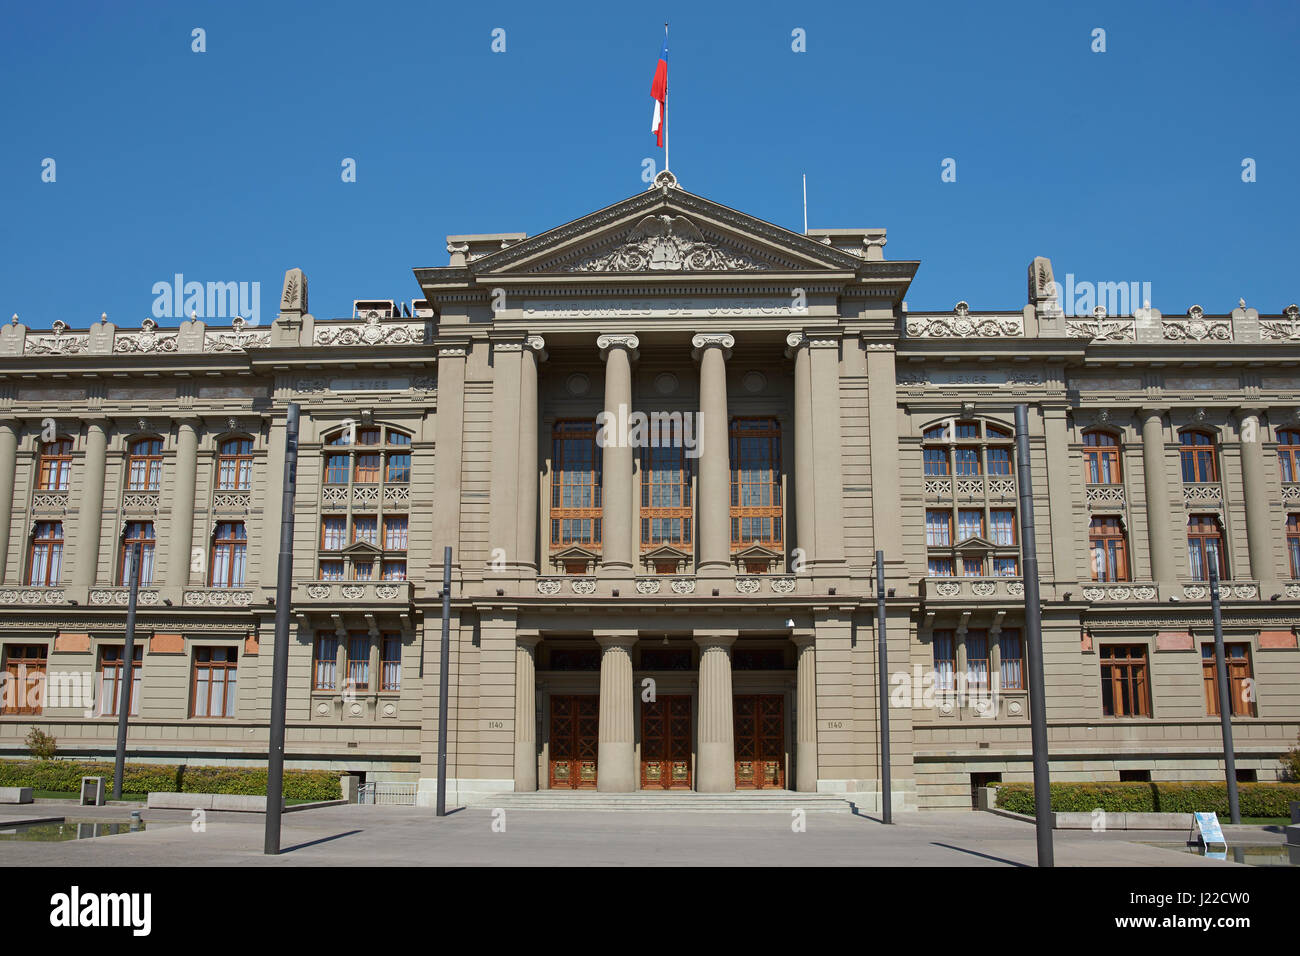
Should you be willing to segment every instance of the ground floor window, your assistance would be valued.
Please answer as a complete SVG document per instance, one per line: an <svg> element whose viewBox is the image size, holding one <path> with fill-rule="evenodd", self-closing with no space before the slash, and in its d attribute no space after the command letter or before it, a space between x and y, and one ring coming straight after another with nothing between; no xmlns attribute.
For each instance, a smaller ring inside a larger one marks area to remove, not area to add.
<svg viewBox="0 0 1300 956"><path fill-rule="evenodd" d="M99 713L103 716L117 716L124 677L124 646L104 646L100 653L100 690ZM129 698L129 715L136 716L139 712L140 689L142 682L142 662L143 648L137 644L133 650L131 672L131 686Z"/></svg>
<svg viewBox="0 0 1300 956"><path fill-rule="evenodd" d="M0 714L40 714L43 708L46 674L46 664L48 648L44 645L20 645L11 644L3 646L5 683L0 689Z"/></svg>
<svg viewBox="0 0 1300 956"><path fill-rule="evenodd" d="M192 703L192 717L234 717L237 680L237 652L236 648L214 647L200 647L195 649Z"/></svg>
<svg viewBox="0 0 1300 956"><path fill-rule="evenodd" d="M1253 677L1248 644L1240 641L1224 644L1230 703L1230 713L1234 716L1255 716ZM1221 715L1215 647L1214 643L1203 643L1202 648L1202 671L1207 715L1214 716Z"/></svg>
<svg viewBox="0 0 1300 956"><path fill-rule="evenodd" d="M1106 716L1129 717L1138 716L1151 717L1151 703L1147 662L1147 648L1142 645L1105 645L1100 648L1102 711Z"/></svg>

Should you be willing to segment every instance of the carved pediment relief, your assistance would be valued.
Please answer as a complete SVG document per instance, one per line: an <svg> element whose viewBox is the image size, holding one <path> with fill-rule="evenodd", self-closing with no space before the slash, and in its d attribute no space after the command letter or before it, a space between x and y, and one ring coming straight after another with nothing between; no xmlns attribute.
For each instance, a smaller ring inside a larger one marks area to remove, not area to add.
<svg viewBox="0 0 1300 956"><path fill-rule="evenodd" d="M625 234L612 250L588 256L562 268L566 272L643 272L650 271L695 272L763 271L772 267L741 251L709 240L691 220L681 215L647 215Z"/></svg>

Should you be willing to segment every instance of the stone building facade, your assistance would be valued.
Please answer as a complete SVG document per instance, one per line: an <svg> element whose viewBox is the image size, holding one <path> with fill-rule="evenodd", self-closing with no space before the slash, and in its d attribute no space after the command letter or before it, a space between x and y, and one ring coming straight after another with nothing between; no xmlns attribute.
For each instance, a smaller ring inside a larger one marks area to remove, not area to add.
<svg viewBox="0 0 1300 956"><path fill-rule="evenodd" d="M645 192L544 233L448 236L449 265L414 270L422 295L409 306L364 301L347 320L317 320L308 312L306 276L291 269L272 325L123 329L102 318L87 331L0 328L0 632L7 689L0 718L0 756L23 756L30 726L54 734L64 755L105 756L113 748L131 544L143 547L131 759L253 765L265 760L287 405L300 405L287 752L290 764L416 782L426 803L436 777L442 554L452 547L449 766L454 796L552 788L729 790L773 787L879 796L875 551L884 551L894 788L902 806L968 807L973 784L1031 777L1013 406L1027 403L1041 583L1048 719L1054 780L1203 779L1222 773L1217 694L1206 680L1209 556L1220 562L1240 771L1271 780L1300 725L1300 318L1296 310L1167 317L1147 305L1123 316L1068 314L1045 258L1030 264L1027 304L1004 312L908 313L903 299L919 263L886 259L884 229L785 230L687 192L666 172Z"/></svg>

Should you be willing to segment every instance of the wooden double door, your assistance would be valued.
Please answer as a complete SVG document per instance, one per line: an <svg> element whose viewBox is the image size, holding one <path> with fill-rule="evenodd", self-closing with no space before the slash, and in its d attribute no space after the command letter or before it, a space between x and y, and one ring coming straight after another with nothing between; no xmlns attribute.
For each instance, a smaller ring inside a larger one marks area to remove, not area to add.
<svg viewBox="0 0 1300 956"><path fill-rule="evenodd" d="M553 789L595 789L597 785L597 761L599 730L599 695L555 695L550 698L549 755L549 786Z"/></svg>
<svg viewBox="0 0 1300 956"><path fill-rule="evenodd" d="M735 760L735 784L737 789L785 789L785 700L782 694L770 695L738 695L733 697Z"/></svg>
<svg viewBox="0 0 1300 956"><path fill-rule="evenodd" d="M691 761L692 747L692 701L689 695L658 696L656 700L642 703L640 787L644 789L692 789Z"/></svg>

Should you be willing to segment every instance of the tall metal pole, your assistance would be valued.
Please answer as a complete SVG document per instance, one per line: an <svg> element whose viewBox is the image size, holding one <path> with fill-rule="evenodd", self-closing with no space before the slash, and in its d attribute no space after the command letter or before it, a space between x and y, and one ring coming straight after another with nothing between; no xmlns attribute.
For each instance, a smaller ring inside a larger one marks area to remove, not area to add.
<svg viewBox="0 0 1300 956"><path fill-rule="evenodd" d="M122 794L128 724L133 677L136 614L142 551L142 543L136 542L128 552L129 570L128 574L129 594L121 672L122 680L119 696L117 738L112 799L118 801L122 799Z"/></svg>
<svg viewBox="0 0 1300 956"><path fill-rule="evenodd" d="M279 552L278 556L271 709L268 752L267 802L265 820L264 855L278 855L280 850L285 734L290 615L292 596L294 509L300 409L296 403L289 403L286 414L286 435Z"/></svg>
<svg viewBox="0 0 1300 956"><path fill-rule="evenodd" d="M450 603L452 546L445 546L444 553L442 595L442 617L439 676L438 768L436 803L436 816L446 816L446 778L448 731L448 705L450 657Z"/></svg>
<svg viewBox="0 0 1300 956"><path fill-rule="evenodd" d="M667 128L666 110L667 90L665 87L663 109L663 114L661 118L664 134L665 160L664 171L670 171L669 154L669 132ZM665 22L665 47L667 42L668 26L668 22Z"/></svg>
<svg viewBox="0 0 1300 956"><path fill-rule="evenodd" d="M884 551L876 550L876 580L877 602L878 674L881 739L881 754L882 820L883 824L892 824L892 788L889 707L885 577L883 564Z"/></svg>
<svg viewBox="0 0 1300 956"><path fill-rule="evenodd" d="M1015 430L1022 544L1023 580L1025 595L1025 618L1033 763L1038 865L1042 867L1054 867L1054 862L1043 659L1041 598L1036 543L1032 479L1030 464L1027 405L1018 403L1015 407Z"/></svg>
<svg viewBox="0 0 1300 956"><path fill-rule="evenodd" d="M1217 683L1224 753L1225 772L1231 824L1240 824L1240 812L1231 721L1232 703L1230 699L1222 625L1220 588L1217 551L1211 550L1209 554L1209 572L1215 645Z"/></svg>

